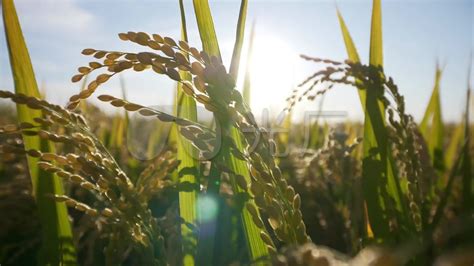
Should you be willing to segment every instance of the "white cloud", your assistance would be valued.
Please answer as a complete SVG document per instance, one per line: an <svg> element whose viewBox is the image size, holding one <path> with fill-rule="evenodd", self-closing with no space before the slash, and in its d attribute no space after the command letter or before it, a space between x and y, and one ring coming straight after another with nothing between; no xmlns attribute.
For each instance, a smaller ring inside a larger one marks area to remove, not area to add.
<svg viewBox="0 0 474 266"><path fill-rule="evenodd" d="M93 27L95 20L94 16L89 12L79 6L78 1L74 0L43 0L39 1L25 0L15 1L17 7L17 11L21 22L25 29L37 32L53 32L57 34L80 37L79 35L88 31Z"/></svg>

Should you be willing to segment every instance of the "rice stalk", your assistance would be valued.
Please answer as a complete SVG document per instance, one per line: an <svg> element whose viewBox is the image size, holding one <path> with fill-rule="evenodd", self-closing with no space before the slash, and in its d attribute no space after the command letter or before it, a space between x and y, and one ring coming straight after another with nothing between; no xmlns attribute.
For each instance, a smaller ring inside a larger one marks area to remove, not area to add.
<svg viewBox="0 0 474 266"><path fill-rule="evenodd" d="M197 21L204 49L208 54L216 56L220 61L220 56L218 43L208 3L207 1L194 1ZM268 256L267 245L273 250L273 244L270 240L266 245L262 240L262 234L268 238L268 234L263 230L256 226L254 219L245 207L242 211L242 220L250 254L250 258L253 260L261 259L263 257ZM242 0L241 5L233 55L231 63L230 74L237 81L238 70L245 26L245 21L247 10L247 0ZM251 179L245 162L238 159L231 155L227 155L226 146L224 142L221 151L223 155L228 157L225 160L232 171L237 175L244 179L239 183L250 183ZM216 117L216 121L219 121L224 131L230 130L230 136L236 145L236 150L243 151L242 139L239 131L235 127L224 125L228 122ZM235 193L242 192L247 192L247 187L238 186L238 180L233 180L233 188ZM248 201L248 204L256 210L255 205L252 201ZM206 17L202 16L206 13Z"/></svg>
<svg viewBox="0 0 474 266"><path fill-rule="evenodd" d="M470 108L471 86L471 73L470 64L469 70L469 74L467 83L467 90L464 121L465 125L464 134L464 139L465 145L463 149L462 174L462 206L464 211L467 212L471 211L474 204L472 198L472 168L471 164L472 162L470 146L471 137L470 132ZM472 58L471 61L472 64Z"/></svg>
<svg viewBox="0 0 474 266"><path fill-rule="evenodd" d="M214 29L214 23L210 11L208 0L199 1L193 1L193 5L201 41L204 52L214 57L216 61L220 61L221 56L219 47L217 41L218 40ZM199 264L209 264L213 263L216 248L215 239L217 232L218 223L217 218L204 224L201 223L201 230L208 233L207 235L199 239L200 243L199 248ZM211 161L211 169L209 175L209 184L207 192L208 196L214 199L218 198L218 191L220 184L220 173L213 164L221 164L225 165L225 153L229 152L226 144L221 140L221 146L217 152L215 159ZM225 123L221 126L221 119L214 115L214 123L216 123L216 129L224 128L222 129L227 131ZM221 202L218 206L218 213L222 213L222 205Z"/></svg>
<svg viewBox="0 0 474 266"><path fill-rule="evenodd" d="M37 166L38 159L32 156L27 156L29 171L33 187L33 192L38 206L40 221L42 228L42 247L39 253L38 263L42 265L57 265L65 263L72 264L76 263L75 250L72 240L72 234L65 204L52 201L46 196L49 194L63 195L63 186L61 180L52 173L41 171ZM2 5L3 17L8 49L15 88L15 92L24 95L36 97L41 97L37 85L32 65L22 32L14 4L12 0L3 0ZM23 135L24 144L26 149L31 150L37 150L42 149L46 151L54 151L54 146L46 140L41 139L36 136ZM33 118L42 116L41 110L35 110L29 109L20 104L17 104L18 121L21 123L29 123L36 124Z"/></svg>
<svg viewBox="0 0 474 266"><path fill-rule="evenodd" d="M192 144L182 138L177 131L175 133L177 145L177 159L181 161L178 167L179 183L188 183L193 185L198 184L199 174L199 164L197 160L197 153ZM197 122L197 113L195 100L183 91L183 83L178 83L175 105L175 110L176 116ZM179 209L180 215L186 223L197 225L197 190L190 191L179 191ZM187 225L181 225L181 235L187 245L183 245L183 266L195 265L196 259L197 235ZM186 21L184 3L180 0L179 2L181 18L181 38L183 42L188 42ZM192 82L191 75L185 71L180 71L179 73L182 79L187 81ZM189 60L189 56L185 55L186 60ZM172 127L177 130L177 127Z"/></svg>

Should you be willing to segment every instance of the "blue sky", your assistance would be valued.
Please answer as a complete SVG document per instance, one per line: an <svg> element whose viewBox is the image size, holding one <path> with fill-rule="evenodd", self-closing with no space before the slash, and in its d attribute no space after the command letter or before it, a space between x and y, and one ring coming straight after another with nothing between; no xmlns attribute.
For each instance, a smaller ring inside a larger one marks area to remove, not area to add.
<svg viewBox="0 0 474 266"><path fill-rule="evenodd" d="M75 72L77 67L89 61L79 53L84 48L138 51L135 45L121 41L116 37L118 32L141 31L160 34L178 38L180 26L179 10L177 1L167 1L147 0L143 1L121 0L116 1L68 0L49 1L16 0L17 9L34 66L38 83L44 88L48 99L56 103L65 104L69 95L79 90L79 85L70 83L70 78ZM437 58L444 66L444 73L441 85L441 91L444 119L450 121L457 120L461 115L464 104L469 58L473 45L473 27L474 17L473 2L469 0L445 0L387 1L383 1L384 56L386 73L395 79L406 99L408 111L418 119L422 116L433 86L435 66ZM252 95L252 106L258 112L265 107L270 107L274 112L280 110L293 86L317 69L315 65L298 59L297 55L301 53L314 56L342 60L346 58L345 49L336 15L335 1L277 1L262 0L249 2L247 26L256 20L256 75ZM171 104L174 91L174 83L151 73L124 73L129 100L146 105L164 105ZM363 61L367 63L370 31L371 0L341 0L337 3L347 23ZM229 62L232 51L240 1L210 1L224 62ZM359 101L354 89L343 87L334 89L325 99L324 110L347 111L350 119L360 119L362 115ZM10 72L4 34L0 34L0 89L12 89L13 85ZM190 42L193 46L201 47L192 8L192 1L185 1ZM102 88L101 92L120 96L119 82L117 78ZM311 102L300 105L300 110L316 109L317 103Z"/></svg>

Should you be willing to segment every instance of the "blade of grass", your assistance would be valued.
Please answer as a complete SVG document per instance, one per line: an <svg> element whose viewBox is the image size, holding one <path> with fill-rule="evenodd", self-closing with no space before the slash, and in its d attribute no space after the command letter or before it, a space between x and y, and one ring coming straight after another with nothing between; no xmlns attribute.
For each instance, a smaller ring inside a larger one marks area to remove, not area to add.
<svg viewBox="0 0 474 266"><path fill-rule="evenodd" d="M358 63L360 62L360 58L352 38L347 27L343 18L338 8L337 10L337 14L341 29L342 34L345 44L346 50L349 60ZM361 104L365 111L365 107L366 91L364 90L358 89L359 99L360 97Z"/></svg>
<svg viewBox="0 0 474 266"><path fill-rule="evenodd" d="M194 0L194 5L200 33L204 49L208 54L220 57L218 42L215 32L214 25L212 21L212 17L207 0ZM260 236L260 229L255 225L247 208L242 208L242 220L251 259L255 260L268 255L268 250ZM251 182L249 171L245 162L238 159L225 150L225 145L221 148L222 154L227 157L228 166L236 173L244 176L248 184ZM235 127L230 129L231 135L239 149L243 150L242 140L239 132ZM240 52L235 53L235 49L241 49L242 44L237 42L233 53L240 56ZM233 182L233 186L234 192L241 192L242 190ZM237 35L243 34L243 29L238 28L237 31ZM238 71L233 72L234 78L236 81ZM246 15L240 14L239 19L245 19ZM243 37L237 37L237 41L242 42ZM241 8L241 12L246 12L246 8ZM246 1L242 0L242 5L246 5ZM244 25L244 22L239 22L239 25ZM239 60L241 59L232 59L232 61Z"/></svg>
<svg viewBox="0 0 474 266"><path fill-rule="evenodd" d="M441 220L442 216L443 216L444 210L450 195L451 195L451 191L454 183L455 177L458 175L463 157L465 152L465 147L468 145L465 142L461 150L458 154L454 161L453 166L450 170L449 177L438 204L430 226L430 230L434 231Z"/></svg>
<svg viewBox="0 0 474 266"><path fill-rule="evenodd" d="M281 122L277 120L278 125L282 130L282 134L277 134L279 147L277 149L281 151L283 151L288 148L288 145L290 141L291 127L292 123L292 119L293 115L291 110L290 112L286 113L284 117Z"/></svg>
<svg viewBox="0 0 474 266"><path fill-rule="evenodd" d="M446 170L450 170L453 166L454 160L460 146L464 137L463 137L465 125L464 124L464 115L463 118L461 122L455 128L447 148L446 151L445 161L446 163Z"/></svg>
<svg viewBox="0 0 474 266"><path fill-rule="evenodd" d="M387 221L379 218L381 209L376 212L371 212L372 200L376 201L380 194L379 190L383 185L382 180L387 174L387 166L386 162L387 156L387 134L385 129L383 107L381 109L376 93L379 88L376 84L373 88L367 88L365 107L366 112L364 126L364 140L363 147L365 156L370 156L371 149L376 149L379 153L377 160L381 168L379 171L372 163L370 165L367 163L367 167L363 167L364 170L363 175L367 180L365 188L367 188L364 194L368 200L369 214L372 229L374 229L374 233L384 238L388 237L389 231ZM373 3L370 41L370 52L369 61L370 65L376 67L383 66L383 50L381 18L381 5L380 0L374 0ZM375 208L383 208L383 202L381 205ZM364 162L368 162L365 158Z"/></svg>
<svg viewBox="0 0 474 266"><path fill-rule="evenodd" d="M466 105L465 116L464 121L465 125L465 129L464 133L465 143L463 155L462 172L463 177L462 186L462 198L463 208L465 212L471 211L472 205L472 172L471 166L470 143L470 125L469 114L470 110L471 83L470 74L471 72L470 65L468 73L469 73L468 79Z"/></svg>
<svg viewBox="0 0 474 266"><path fill-rule="evenodd" d="M215 56L221 61L221 56L217 38L214 27L214 23L211 14L208 0L193 0L194 11L202 44L203 50L211 56ZM198 264L205 265L209 265L213 264L214 251L215 247L215 241L218 223L215 217L211 220L207 221L203 223L203 217L198 217L200 221L200 231L206 233L199 236L198 257ZM219 178L220 174L212 164L217 161L224 162L224 158L221 154L228 152L225 147L224 143L222 143L217 155L211 162L211 167L209 175L209 183L206 195L209 199L217 200L220 179ZM218 117L214 116L214 121L217 131ZM218 206L217 212L220 212L221 203ZM199 203L199 207L203 204ZM198 213L201 213L200 208ZM202 201L200 196L200 203Z"/></svg>
<svg viewBox="0 0 474 266"><path fill-rule="evenodd" d="M58 203L49 198L48 195L53 194L63 195L62 181L55 175L39 170L36 159L28 156L28 163L29 171L33 186L33 190L37 203L39 216L42 227L42 243L39 255L39 264L44 265L75 264L75 250L72 241L72 235L71 226L68 219L67 209L64 203ZM22 93L26 95L41 98L37 85L32 65L22 32L14 4L12 0L2 0L2 7L4 24L8 49L16 93ZM52 144L35 136L23 136L24 144L26 149L33 149L52 152L54 148ZM42 116L41 111L28 109L24 106L17 105L18 121L33 123L33 118Z"/></svg>
<svg viewBox="0 0 474 266"><path fill-rule="evenodd" d="M185 140L177 133L177 159L181 161L180 165L178 166L179 180L182 183L187 183L196 184L197 180L199 165L194 148L191 143ZM179 207L180 215L186 223L197 225L197 191L179 191ZM195 100L183 92L182 83L178 83L175 110L177 117L185 118L191 121L197 121L197 113ZM181 225L181 235L184 240L183 251L183 266L195 265L197 238L194 232L186 225ZM183 41L188 42L186 22L185 12L183 0L179 1L181 20L181 37ZM182 79L191 81L191 77L188 72L179 71ZM175 127L176 131L179 128Z"/></svg>
<svg viewBox="0 0 474 266"><path fill-rule="evenodd" d="M370 119L367 119L368 115L366 106L367 96L367 89L358 89L359 96L364 113L365 119L363 130L364 135L362 148L363 152L362 156L365 167L363 167L363 171L364 183L367 185L363 185L363 195L365 200L367 225L367 232L372 232L366 236L371 239L373 235L372 225L377 228L373 228L376 232L377 236L381 233L387 234L388 227L386 226L387 222L384 218L383 213L383 205L377 191L379 186L378 184L380 177L378 173L374 174L367 171L377 168L372 165L368 167L367 162L371 162L366 159L370 154L370 149L373 144L374 140L373 132L371 128ZM347 53L350 60L356 63L360 63L360 58L352 38L340 12L337 9L337 13L341 28L342 33L346 48ZM376 179L372 179L373 175ZM372 180L368 180L369 176Z"/></svg>
<svg viewBox="0 0 474 266"><path fill-rule="evenodd" d="M388 222L384 217L386 193L395 200L396 207L400 212L405 213L404 206L401 202L401 189L394 172L393 161L389 152L387 142L388 137L385 125L384 110L382 105L377 98L377 91L383 89L379 87L375 86L371 88L359 89L359 95L365 114L363 146L363 152L364 164L363 168L364 188L364 195L367 205L370 223L376 237L381 238L390 238L389 233ZM383 65L383 49L382 36L381 5L380 0L374 0L371 25L370 56L369 61L372 66L377 67ZM360 59L355 46L340 12L336 11L338 16L349 59L354 62L359 63ZM371 159L371 154L374 150L378 152L378 156L374 159ZM383 183L386 178L387 184Z"/></svg>
<svg viewBox="0 0 474 266"><path fill-rule="evenodd" d="M311 130L309 143L309 147L315 149L320 147L324 141L324 135L320 134L320 115L322 112L325 95L322 95L322 96L319 103L318 110L318 115L314 123L310 124L311 126Z"/></svg>
<svg viewBox="0 0 474 266"><path fill-rule="evenodd" d="M107 145L109 149L118 150L116 149L122 147L122 141L123 139L120 134L122 132L123 128L123 118L120 114L116 113L113 118L112 123L112 130L110 131L110 135L108 145Z"/></svg>
<svg viewBox="0 0 474 266"><path fill-rule="evenodd" d="M241 3L238 21L236 33L236 37L234 47L229 73L234 77L234 79L238 76L239 67L241 59L241 53L243 42L245 29L245 25L247 13L248 0L242 0Z"/></svg>
<svg viewBox="0 0 474 266"><path fill-rule="evenodd" d="M256 260L263 257L268 256L268 250L260 235L261 229L256 226L247 208L242 208L242 218L243 226L249 250L251 260ZM230 74L233 76L234 80L238 80L238 68L240 60L240 56L244 37L246 16L247 12L247 0L242 0L236 34L236 40L234 46L234 51L231 62ZM249 171L245 162L236 158L231 155L230 163L236 173L244 176L247 183L251 183L251 179ZM243 144L240 133L236 128L231 128L231 135L240 151L243 151ZM233 187L235 192L247 192L240 188L233 179ZM254 26L252 29L249 50L253 48L254 30ZM250 85L248 89L248 94L250 94ZM249 204L254 204L254 202L250 200ZM252 52L250 51L250 57Z"/></svg>
<svg viewBox="0 0 474 266"><path fill-rule="evenodd" d="M208 54L216 56L221 60L221 56L217 38L214 27L214 24L211 13L208 0L193 0L194 9L200 35L201 43L202 41L203 48Z"/></svg>
<svg viewBox="0 0 474 266"><path fill-rule="evenodd" d="M397 217L400 221L407 218L408 214L405 209L405 205L402 201L402 190L396 172L397 166L393 159L388 142L388 134L385 125L385 110L382 102L378 100L376 95L378 91L383 91L383 87L376 82L374 88L368 88L367 92L366 107L366 112L370 115L366 117L364 129L368 129L368 137L371 142L365 150L367 152L376 147L380 155L380 161L382 165L382 176L386 178L386 185L382 180L382 186L385 186L388 191L388 196L392 198L395 202L397 211L402 213L403 217ZM383 67L383 61L382 14L381 4L381 0L373 0L373 6L371 27L370 50L369 62L371 66L378 67ZM385 205L391 204L389 199L385 199ZM376 190L369 193L378 194Z"/></svg>
<svg viewBox="0 0 474 266"><path fill-rule="evenodd" d="M382 21L381 0L373 0L372 18L371 25L370 46L370 50L369 61L370 65L377 66L383 66L383 50Z"/></svg>
<svg viewBox="0 0 474 266"><path fill-rule="evenodd" d="M168 144L165 145L173 145L177 142L173 139L175 135L174 126L176 125L171 125L171 128L167 130L163 128L160 124L154 126L151 130L151 131L147 147L147 158L152 158L156 156L156 152L157 146L161 142L162 138L166 138L162 135L169 132ZM173 181L177 181L178 176L176 172L176 171L171 174L172 178Z"/></svg>
<svg viewBox="0 0 474 266"><path fill-rule="evenodd" d="M442 120L442 116L440 100L439 87L442 71L437 63L435 75L435 82L430 100L423 117L422 121L420 125L420 131L427 142L430 156L431 156L433 162L433 166L439 171L444 171L445 167L443 150L444 134L444 125Z"/></svg>
<svg viewBox="0 0 474 266"><path fill-rule="evenodd" d="M124 139L126 130L127 130L129 118L128 116L128 112L124 110L123 116L119 113L115 115L112 124L112 129L110 135L109 143L108 147L112 148L115 151L119 151L124 144ZM127 100L125 83L121 74L120 79L120 85L122 93L122 99Z"/></svg>
<svg viewBox="0 0 474 266"><path fill-rule="evenodd" d="M247 59L245 69L245 74L243 88L242 92L242 96L246 105L250 107L251 101L251 72L250 68L251 60L253 53L253 49L255 34L255 22L253 22L251 28L249 42L248 50L247 55Z"/></svg>
<svg viewBox="0 0 474 266"><path fill-rule="evenodd" d="M127 100L128 99L127 94L127 89L125 84L125 80L123 76L124 75L120 75L120 86L122 94L122 98L125 100ZM129 121L129 113L125 111L124 110L125 124L125 128L127 128Z"/></svg>

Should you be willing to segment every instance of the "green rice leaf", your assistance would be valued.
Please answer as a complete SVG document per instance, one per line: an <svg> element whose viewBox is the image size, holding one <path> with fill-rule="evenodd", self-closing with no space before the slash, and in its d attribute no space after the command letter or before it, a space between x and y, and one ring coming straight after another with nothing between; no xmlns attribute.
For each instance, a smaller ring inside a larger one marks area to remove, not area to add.
<svg viewBox="0 0 474 266"><path fill-rule="evenodd" d="M115 114L115 115L112 121L112 129L110 133L109 143L108 144L108 148L116 150L122 147L125 127L125 123L124 117L123 117L119 114Z"/></svg>
<svg viewBox="0 0 474 266"><path fill-rule="evenodd" d="M404 210L404 204L402 204L401 187L395 171L397 167L393 159L388 143L388 134L385 125L385 110L381 101L377 99L376 95L378 90L383 90L383 88L377 84L372 88L367 88L366 111L369 114L365 116L365 132L364 141L367 136L367 147L364 142L364 150L367 154L371 149L375 148L379 151L382 168L382 178L386 177L386 187L388 194L395 202L397 210L406 216L407 214ZM378 67L383 67L383 49L382 26L382 19L381 0L374 0L373 5L371 26L370 51L369 62L371 66ZM385 205L390 204L390 199L385 199ZM384 225L383 227L383 234L387 233ZM369 192L379 194L376 190ZM394 215L389 213L386 215Z"/></svg>
<svg viewBox="0 0 474 266"><path fill-rule="evenodd" d="M195 158L197 158L197 152L190 142L186 140L178 134L176 134L177 148L177 159L181 161L178 167L179 183L186 183L197 184L199 163ZM186 223L197 225L197 191L179 191L179 207L180 215ZM197 121L197 113L195 100L183 92L182 84L178 83L175 105L175 110L177 117L185 118L191 121ZM183 246L183 266L195 265L197 238L196 234L187 226L183 224L181 227L181 236L187 244ZM179 1L181 17L181 37L183 41L188 41L187 32L185 12L183 0ZM191 81L191 77L189 73L184 71L179 71L182 79ZM179 128L175 127L176 131Z"/></svg>
<svg viewBox="0 0 474 266"><path fill-rule="evenodd" d="M433 162L434 168L440 171L444 171L445 167L443 150L444 134L444 125L442 120L442 116L440 100L440 85L439 87L442 71L437 64L435 78L435 82L432 94L428 105L423 117L422 121L420 125L420 131L425 139L428 145L429 152Z"/></svg>
<svg viewBox="0 0 474 266"><path fill-rule="evenodd" d="M234 78L236 80L238 74L242 47L244 38L245 26L247 11L248 1L246 0L242 0L240 10L237 27L236 36L233 53L231 63L230 69L230 73Z"/></svg>
<svg viewBox="0 0 474 266"><path fill-rule="evenodd" d="M214 23L211 14L208 0L193 0L194 11L202 44L203 50L210 55L217 56L220 60L221 58L218 42L214 27ZM201 223L201 230L207 230L205 237L200 235L198 251L198 263L204 265L209 265L213 263L214 251L215 247L214 244L216 236L216 231L217 221L213 220L206 223L210 225L209 228L202 228L206 226ZM218 189L217 182L211 182L207 193L211 194L216 194ZM211 170L209 174L210 178L216 178L215 168L211 166Z"/></svg>
<svg viewBox="0 0 474 266"><path fill-rule="evenodd" d="M389 238L389 231L387 215L396 215L386 213L386 206L391 197L396 202L396 208L403 214L404 206L401 202L401 188L394 172L394 163L390 153L387 141L388 137L385 122L384 108L377 98L377 91L384 89L376 85L375 86L358 91L365 115L363 146L363 177L364 197L367 205L370 224L376 238ZM381 5L380 0L373 0L373 7L371 27L370 50L370 56L369 61L372 66L383 66L382 24ZM339 11L337 11L338 16L349 59L355 62L360 62L360 58L346 25ZM386 183L382 180L387 180Z"/></svg>
<svg viewBox="0 0 474 266"><path fill-rule="evenodd" d="M75 264L75 251L72 239L71 226L68 219L67 209L64 203L58 203L49 198L48 195L53 194L63 195L62 181L56 176L40 170L36 163L38 160L28 156L28 163L29 171L33 186L33 190L37 203L39 216L42 227L42 243L39 255L39 264L44 265ZM12 0L2 0L2 6L3 16L11 68L15 85L15 92L40 98L40 94L37 85L33 69L18 18L14 4ZM23 136L25 148L52 152L54 148L52 144L35 136ZM40 110L31 110L24 106L17 105L18 118L18 122L25 122L34 123L32 118L43 116Z"/></svg>
<svg viewBox="0 0 474 266"><path fill-rule="evenodd" d="M209 5L207 0L194 0L194 6L202 43L205 51L211 55L220 57L217 37L216 36ZM260 236L260 229L255 224L251 218L251 215L246 208L242 208L242 221L251 259L255 260L268 255L268 250L265 245ZM251 181L249 171L245 162L238 159L227 152L221 149L221 153L229 157L224 160L228 162L228 165L235 173L243 175L249 184ZM237 128L231 128L231 134L238 148L241 150L243 149L241 136ZM241 190L234 182L233 186L234 192L240 192Z"/></svg>
<svg viewBox="0 0 474 266"><path fill-rule="evenodd" d="M322 135L320 131L320 119L319 115L318 116L315 122L311 124L310 138L309 143L309 147L312 148L316 149L320 147L324 142L324 139L325 135ZM325 95L322 95L322 96L319 103L318 110L318 115L322 113L323 105L325 97Z"/></svg>
<svg viewBox="0 0 474 266"><path fill-rule="evenodd" d="M451 194L452 188L454 184L455 178L459 173L463 157L466 151L467 143L464 144L461 150L457 155L454 161L453 166L450 170L449 176L445 187L442 193L430 226L431 231L434 231L439 224L443 216L446 205Z"/></svg>
<svg viewBox="0 0 474 266"><path fill-rule="evenodd" d="M377 66L383 66L383 49L382 26L382 17L381 4L381 0L373 0L372 20L371 24L370 47L370 54L369 61L370 65Z"/></svg>
<svg viewBox="0 0 474 266"><path fill-rule="evenodd" d="M199 30L200 36L204 51L211 55L217 56L219 59L221 56L217 38L211 13L208 0L193 0L195 14Z"/></svg>
<svg viewBox="0 0 474 266"><path fill-rule="evenodd" d="M115 115L112 122L112 129L110 132L110 136L108 144L108 148L114 149L112 150L117 151L124 145L125 141L124 139L128 125L129 119L128 113L125 109L123 115L119 114ZM120 79L120 85L122 93L122 99L127 100L125 83L121 74Z"/></svg>
<svg viewBox="0 0 474 266"><path fill-rule="evenodd" d="M249 44L247 54L247 59L245 69L245 74L243 88L242 92L242 96L246 105L250 107L251 101L251 72L250 68L251 60L253 54L253 50L255 34L255 21L252 25L250 33Z"/></svg>
<svg viewBox="0 0 474 266"><path fill-rule="evenodd" d="M470 152L471 152L470 148L470 121L469 114L470 116L470 111L471 83L470 76L471 70L469 66L469 72L467 92L464 123L465 123L464 138L465 145L463 149L462 171L462 202L464 211L467 213L472 210L473 205L472 198L472 168L471 164L472 160Z"/></svg>
<svg viewBox="0 0 474 266"><path fill-rule="evenodd" d="M464 131L465 125L463 121L464 121L464 116L462 120L458 125L457 125L453 132L446 150L445 163L446 161L446 170L450 170L453 166L454 160L459 148L461 145L464 138Z"/></svg>
<svg viewBox="0 0 474 266"><path fill-rule="evenodd" d="M346 48L347 53L350 60L354 62L360 62L360 59L357 50L349 31L341 14L338 8L337 10L337 14L341 29Z"/></svg>
<svg viewBox="0 0 474 266"><path fill-rule="evenodd" d="M357 63L361 61L355 45L349 31L341 14L338 8L337 10L337 14L340 25L343 38L345 45L349 61L350 60ZM364 90L358 90L359 97L362 105L365 111L365 107L366 91Z"/></svg>
<svg viewBox="0 0 474 266"><path fill-rule="evenodd" d="M291 129L293 113L290 110L285 116L279 126L282 130L283 134L278 134L278 142L280 146L277 148L280 150L284 150L288 148L290 140Z"/></svg>

